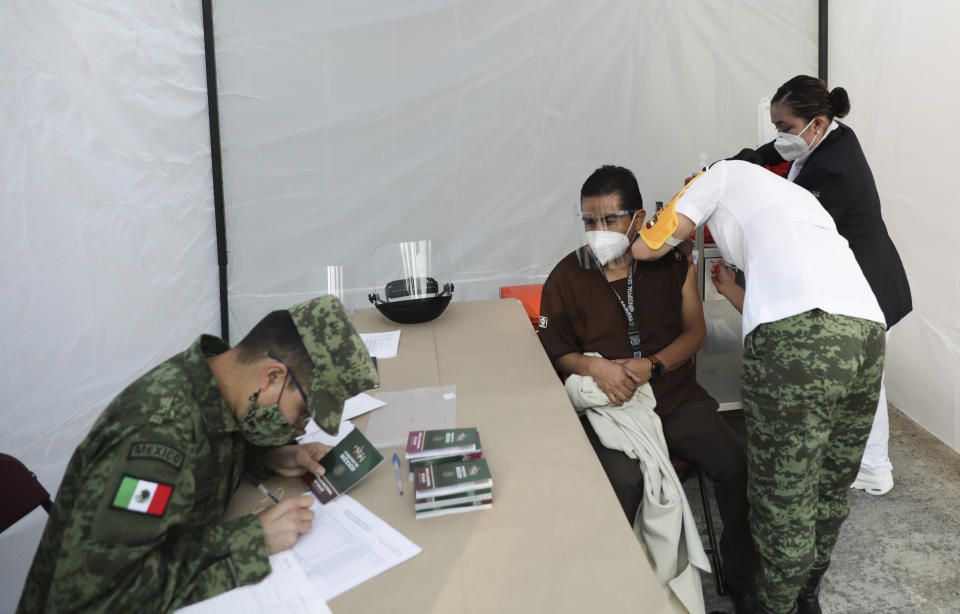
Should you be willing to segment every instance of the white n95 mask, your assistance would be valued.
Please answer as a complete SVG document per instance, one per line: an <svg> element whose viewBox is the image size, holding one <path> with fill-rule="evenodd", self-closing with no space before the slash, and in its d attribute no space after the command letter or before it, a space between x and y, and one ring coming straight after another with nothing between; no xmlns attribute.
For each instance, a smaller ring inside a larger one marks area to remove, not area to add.
<svg viewBox="0 0 960 614"><path fill-rule="evenodd" d="M815 120L811 120L800 133L795 135L783 132L778 132L773 146L785 161L792 161L800 157L809 151L809 146L805 140L801 136L812 123Z"/></svg>
<svg viewBox="0 0 960 614"><path fill-rule="evenodd" d="M587 231L585 234L587 242L595 256L601 265L605 265L609 262L623 256L629 247L630 243L626 235L613 231Z"/></svg>

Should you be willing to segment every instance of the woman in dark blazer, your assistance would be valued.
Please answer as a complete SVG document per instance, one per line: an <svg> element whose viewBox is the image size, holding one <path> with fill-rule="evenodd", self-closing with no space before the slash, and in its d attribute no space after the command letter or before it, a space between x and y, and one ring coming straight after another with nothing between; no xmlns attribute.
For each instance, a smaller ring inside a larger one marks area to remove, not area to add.
<svg viewBox="0 0 960 614"><path fill-rule="evenodd" d="M777 139L759 148L758 152L764 164L772 167L790 161L787 179L809 190L834 219L839 233L846 238L883 312L888 330L912 310L912 299L904 267L882 219L880 201L872 173L854 131L835 120L849 113L850 103L846 91L838 86L829 92L824 82L813 77L801 75L789 80L778 89L771 101L771 119L778 131ZM885 494L893 487L892 468L887 454L889 434L885 391L882 383L879 403L858 476L852 486L877 495ZM812 571L806 588L798 601L800 612L820 612L817 602L818 584L829 562L821 562Z"/></svg>
<svg viewBox="0 0 960 614"><path fill-rule="evenodd" d="M888 329L912 310L910 289L902 263L881 216L880 202L873 176L853 129L834 121L849 113L850 104L846 91L839 87L828 93L822 81L809 76L797 76L779 88L771 103L771 118L779 132L793 136L810 124L800 137L807 143L807 149L794 158L787 178L812 192L834 219L840 234L846 238L884 313ZM777 165L786 159L777 151L778 140L761 147L758 151L764 164Z"/></svg>

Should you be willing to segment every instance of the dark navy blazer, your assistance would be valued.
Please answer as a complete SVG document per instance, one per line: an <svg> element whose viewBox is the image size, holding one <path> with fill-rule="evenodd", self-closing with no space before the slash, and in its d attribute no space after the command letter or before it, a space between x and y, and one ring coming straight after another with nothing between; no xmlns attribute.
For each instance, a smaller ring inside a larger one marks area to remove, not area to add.
<svg viewBox="0 0 960 614"><path fill-rule="evenodd" d="M838 122L838 128L829 133L824 140L808 157L794 182L810 191L833 218L840 234L846 238L883 312L888 329L912 310L911 292L902 262L882 220L880 201L872 173L854 131L850 128ZM764 164L776 165L785 162L770 142L757 150Z"/></svg>

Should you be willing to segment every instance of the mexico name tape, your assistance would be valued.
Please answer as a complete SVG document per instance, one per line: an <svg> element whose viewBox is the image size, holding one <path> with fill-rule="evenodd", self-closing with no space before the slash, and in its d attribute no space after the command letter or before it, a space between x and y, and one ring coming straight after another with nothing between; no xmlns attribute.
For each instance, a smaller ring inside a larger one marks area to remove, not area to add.
<svg viewBox="0 0 960 614"><path fill-rule="evenodd" d="M175 468L179 469L183 466L184 453L172 446L166 444L153 442L136 442L131 445L128 456L128 460L142 459L157 460L165 463Z"/></svg>

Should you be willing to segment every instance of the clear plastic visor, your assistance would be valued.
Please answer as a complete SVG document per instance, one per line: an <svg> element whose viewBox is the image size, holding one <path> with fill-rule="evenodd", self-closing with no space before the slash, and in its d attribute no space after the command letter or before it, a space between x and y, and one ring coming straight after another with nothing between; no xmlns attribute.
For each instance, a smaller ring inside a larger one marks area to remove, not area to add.
<svg viewBox="0 0 960 614"><path fill-rule="evenodd" d="M596 213L588 211L577 211L576 215L583 227L584 232L591 231L606 231L619 232L625 235L631 224L635 211L621 210L615 210L613 211Z"/></svg>
<svg viewBox="0 0 960 614"><path fill-rule="evenodd" d="M447 247L444 242L437 240L419 240L384 244L375 249L372 255L370 268L373 275L373 291L368 298L382 313L395 322L408 323L428 321L440 315L451 299L453 291L452 266Z"/></svg>
<svg viewBox="0 0 960 614"><path fill-rule="evenodd" d="M629 245L641 226L642 214L640 210L628 210L610 206L592 199L584 199L575 212L575 220L578 230L578 254L581 266L585 268L597 268L597 264L604 266L616 266L630 261Z"/></svg>

